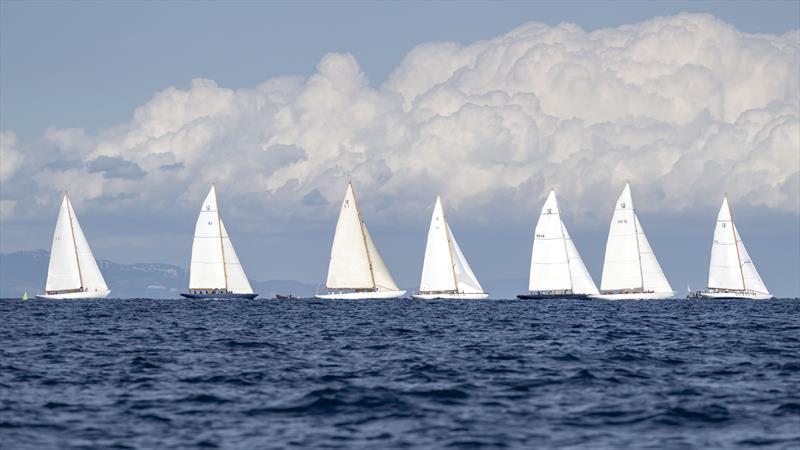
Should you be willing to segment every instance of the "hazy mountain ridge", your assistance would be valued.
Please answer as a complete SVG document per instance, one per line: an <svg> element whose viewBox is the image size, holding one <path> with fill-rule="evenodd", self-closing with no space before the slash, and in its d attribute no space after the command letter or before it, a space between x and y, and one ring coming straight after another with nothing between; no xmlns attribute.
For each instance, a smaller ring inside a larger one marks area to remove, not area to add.
<svg viewBox="0 0 800 450"><path fill-rule="evenodd" d="M180 292L187 290L189 278L188 271L183 268L169 264L151 263L121 264L106 260L98 260L98 264L111 291L111 297L132 298L178 298ZM41 250L0 253L0 298L19 298L25 291L32 295L42 291L46 281L49 258L49 252ZM272 297L277 293L286 294L290 292L297 296L313 296L316 286L292 280L280 280L260 281L250 279L253 289L263 297Z"/></svg>

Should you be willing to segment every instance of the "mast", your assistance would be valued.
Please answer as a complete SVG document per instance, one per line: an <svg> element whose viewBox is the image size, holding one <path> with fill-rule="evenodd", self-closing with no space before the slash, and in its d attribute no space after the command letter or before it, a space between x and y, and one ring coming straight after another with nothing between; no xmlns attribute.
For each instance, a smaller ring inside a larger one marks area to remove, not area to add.
<svg viewBox="0 0 800 450"><path fill-rule="evenodd" d="M737 239L737 233L736 231L731 208L729 203L727 200L727 194L725 194L725 202L728 208L729 215L731 224L731 232L733 235L734 246L736 250L739 270L742 281L743 290L747 290L747 286L745 282L743 271L743 266L739 249L739 242Z"/></svg>
<svg viewBox="0 0 800 450"><path fill-rule="evenodd" d="M70 229L72 238L74 254L75 254L76 264L77 265L80 283L80 288L83 289L84 288L82 274L80 266L80 262L76 244L74 230L71 203L68 197L68 193L65 189L64 195L67 202L67 210L69 218Z"/></svg>
<svg viewBox="0 0 800 450"><path fill-rule="evenodd" d="M367 243L366 237L366 233L364 231L364 222L360 214L360 209L358 208L356 195L351 183L349 180L348 184L353 193L354 204L359 222L360 229L365 250L367 255L367 259L369 266L370 273L373 286L373 290L377 288L373 267L372 259L369 251L369 247Z"/></svg>
<svg viewBox="0 0 800 450"><path fill-rule="evenodd" d="M574 283L571 269L570 264L570 260L569 253L566 242L566 237L564 233L564 226L563 222L560 217L560 212L557 208L557 214L558 214L561 236L562 243L564 247L565 254L570 283L570 291L574 293ZM553 192L555 198L554 188L550 190ZM556 208L557 206L557 199L556 201ZM638 236L637 241L638 243Z"/></svg>
<svg viewBox="0 0 800 450"><path fill-rule="evenodd" d="M448 247L448 253L450 257L451 265L451 270L453 275L455 290L457 294L459 292L458 283L458 279L456 275L455 268L455 261L453 257L452 250L452 245L450 237L449 228L447 224L446 218L443 206L441 206L442 214L443 230L446 236ZM437 198L437 201L441 204L440 198Z"/></svg>
<svg viewBox="0 0 800 450"><path fill-rule="evenodd" d="M220 245L222 257L224 277L225 283L225 287L226 293L228 290L228 280L227 269L225 261L225 256L224 245L222 235L221 221L219 209L220 208L215 187L215 183L212 183L212 187L214 188L214 192L216 207L216 211L218 227L220 239Z"/></svg>
<svg viewBox="0 0 800 450"><path fill-rule="evenodd" d="M631 196L631 209L633 217L634 222L635 238L637 251L638 261L640 276L641 288L644 292L644 282L642 264L641 257L641 253L638 234L639 234L638 219L636 215L635 209L633 205L632 193Z"/></svg>
<svg viewBox="0 0 800 450"><path fill-rule="evenodd" d="M567 246L566 240L566 236L564 234L564 225L560 218L560 213L559 215L559 219L562 238L562 242L564 246L568 272L569 274L570 285L570 289L574 294L574 284L571 267L569 253Z"/></svg>

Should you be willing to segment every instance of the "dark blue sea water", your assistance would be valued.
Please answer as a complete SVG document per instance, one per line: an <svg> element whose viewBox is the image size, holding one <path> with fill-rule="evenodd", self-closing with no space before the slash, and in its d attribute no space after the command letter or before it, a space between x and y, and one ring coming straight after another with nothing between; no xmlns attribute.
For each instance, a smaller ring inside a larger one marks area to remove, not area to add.
<svg viewBox="0 0 800 450"><path fill-rule="evenodd" d="M562 301L212 301L130 299L93 301L0 300L0 447L12 449L77 448L461 448L800 448L800 301L662 301L638 302Z"/></svg>

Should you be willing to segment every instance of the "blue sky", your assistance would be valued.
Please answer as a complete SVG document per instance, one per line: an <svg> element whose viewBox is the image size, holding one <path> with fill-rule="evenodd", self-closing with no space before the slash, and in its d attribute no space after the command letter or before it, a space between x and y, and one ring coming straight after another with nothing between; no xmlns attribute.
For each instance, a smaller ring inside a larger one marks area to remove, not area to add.
<svg viewBox="0 0 800 450"><path fill-rule="evenodd" d="M194 3L2 2L0 8L0 122L5 149L3 177L0 251L49 248L59 191L69 188L97 257L122 262L169 262L187 267L196 209L210 181L217 181L226 222L250 277L323 282L338 202L346 179L353 176L371 231L400 284L411 288L418 282L427 223L436 193L443 193L452 227L480 279L525 278L535 217L549 187L557 187L570 229L597 283L611 208L626 179L631 179L642 222L675 290L703 286L714 219L723 192L730 194L738 226L768 286L780 295L800 295L800 215L797 157L797 44L800 10L799 2L739 2L279 3ZM491 61L526 46L538 58L532 66L519 65L499 79ZM608 53L628 35L638 44L627 49L638 64L664 58L648 69L618 61ZM608 66L622 75L625 84L607 79ZM660 70L671 71L663 77L636 84ZM772 41L788 47L765 51ZM683 11L714 16L677 16ZM692 51L698 60L680 61ZM537 42L549 47L536 54Z"/></svg>

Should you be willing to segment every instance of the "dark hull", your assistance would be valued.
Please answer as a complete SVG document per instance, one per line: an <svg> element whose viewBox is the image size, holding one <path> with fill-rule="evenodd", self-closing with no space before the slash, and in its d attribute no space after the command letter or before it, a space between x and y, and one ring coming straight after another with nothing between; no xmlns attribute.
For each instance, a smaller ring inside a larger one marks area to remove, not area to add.
<svg viewBox="0 0 800 450"><path fill-rule="evenodd" d="M260 295L255 293L251 294L237 294L233 293L223 294L204 294L184 293L180 293L180 295L186 298L195 299L253 299Z"/></svg>
<svg viewBox="0 0 800 450"><path fill-rule="evenodd" d="M516 296L519 299L566 299L583 300L590 298L584 294L521 294Z"/></svg>

